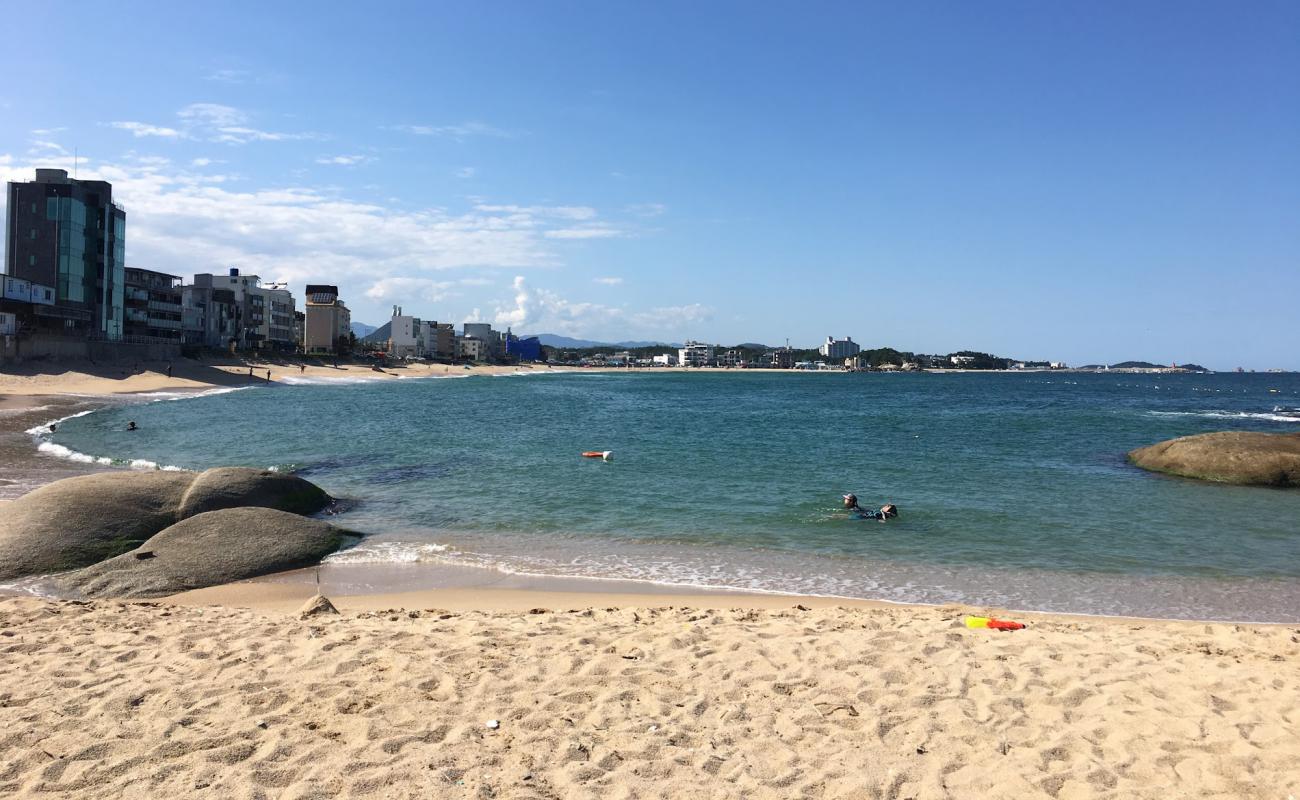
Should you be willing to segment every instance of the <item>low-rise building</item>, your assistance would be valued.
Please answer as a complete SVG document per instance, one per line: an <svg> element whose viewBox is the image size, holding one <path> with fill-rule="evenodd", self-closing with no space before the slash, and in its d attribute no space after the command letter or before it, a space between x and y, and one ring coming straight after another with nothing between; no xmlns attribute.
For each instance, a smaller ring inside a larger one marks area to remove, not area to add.
<svg viewBox="0 0 1300 800"><path fill-rule="evenodd" d="M390 324L388 348L388 356L394 358L410 358L421 357L424 350L422 321L417 317L404 315L400 306L394 306Z"/></svg>
<svg viewBox="0 0 1300 800"><path fill-rule="evenodd" d="M508 332L505 341L505 347L506 355L509 359L520 362L535 362L541 360L541 345L538 337L528 337L521 339Z"/></svg>
<svg viewBox="0 0 1300 800"><path fill-rule="evenodd" d="M504 355L503 335L493 329L489 323L472 323L466 322L463 327L463 337L468 338L473 338L482 342L482 355L480 359L486 361L499 359Z"/></svg>
<svg viewBox="0 0 1300 800"><path fill-rule="evenodd" d="M293 351L298 347L294 334L295 300L285 284L270 284L263 286L257 275L241 275L239 268L231 268L228 275L195 274L193 287L208 290L222 289L232 292L237 309L235 346L244 349L270 349Z"/></svg>
<svg viewBox="0 0 1300 800"><path fill-rule="evenodd" d="M664 353L666 354L655 355L652 360L652 363L657 366L672 367L678 365L677 356L671 353Z"/></svg>
<svg viewBox="0 0 1300 800"><path fill-rule="evenodd" d="M770 350L764 354L763 360L768 367L776 369L790 369L794 367L795 361L794 351L788 347L783 347Z"/></svg>

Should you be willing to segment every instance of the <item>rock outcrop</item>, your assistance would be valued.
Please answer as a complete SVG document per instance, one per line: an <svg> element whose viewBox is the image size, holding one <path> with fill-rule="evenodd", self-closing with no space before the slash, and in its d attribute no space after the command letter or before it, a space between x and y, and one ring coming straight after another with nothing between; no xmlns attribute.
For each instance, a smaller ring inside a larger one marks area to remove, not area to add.
<svg viewBox="0 0 1300 800"><path fill-rule="evenodd" d="M312 513L325 507L331 500L322 489L296 476L245 468L221 468L203 472L135 471L108 472L65 479L40 488L5 505L0 513L0 581L84 567L136 548L153 535L186 518L210 510L247 506L271 508L296 513Z"/></svg>
<svg viewBox="0 0 1300 800"><path fill-rule="evenodd" d="M1128 456L1131 463L1145 469L1184 477L1236 484L1285 488L1300 487L1300 433L1277 434L1254 432L1216 432L1173 439L1131 451Z"/></svg>
<svg viewBox="0 0 1300 800"><path fill-rule="evenodd" d="M342 544L346 532L325 522L267 508L248 507L205 512L178 522L152 537L137 548L108 560L59 576L56 583L90 597L149 598L207 587L315 564Z"/></svg>

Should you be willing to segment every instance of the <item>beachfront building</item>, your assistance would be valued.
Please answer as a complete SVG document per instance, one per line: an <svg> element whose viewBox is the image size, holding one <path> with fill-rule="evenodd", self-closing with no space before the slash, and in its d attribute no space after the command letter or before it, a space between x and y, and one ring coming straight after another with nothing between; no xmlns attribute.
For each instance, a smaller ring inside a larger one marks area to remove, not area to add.
<svg viewBox="0 0 1300 800"><path fill-rule="evenodd" d="M451 359L456 356L456 341L453 325L449 323L439 323L435 321L425 321L424 339L425 355L432 358Z"/></svg>
<svg viewBox="0 0 1300 800"><path fill-rule="evenodd" d="M306 285L305 319L303 326L303 349L305 353L338 354L345 350L351 327L350 311L339 297L337 285Z"/></svg>
<svg viewBox="0 0 1300 800"><path fill-rule="evenodd" d="M296 311L296 301L286 283L280 282L262 287L266 300L266 309L264 334L267 348L283 352L296 352L299 348L299 341L294 334L294 318Z"/></svg>
<svg viewBox="0 0 1300 800"><path fill-rule="evenodd" d="M5 275L54 289L54 304L40 307L40 316L58 320L61 333L108 340L122 339L126 211L112 200L112 184L102 181L84 181L69 177L65 169L36 169L33 182L8 182Z"/></svg>
<svg viewBox="0 0 1300 800"><path fill-rule="evenodd" d="M949 357L950 362L953 366L964 367L971 365L975 360L974 356L953 355Z"/></svg>
<svg viewBox="0 0 1300 800"><path fill-rule="evenodd" d="M240 307L232 290L191 285L182 287L182 344L190 346L228 349L238 344L240 330L239 325Z"/></svg>
<svg viewBox="0 0 1300 800"><path fill-rule="evenodd" d="M235 322L236 332L234 336L235 347L242 349L271 349L291 352L297 349L294 333L295 300L285 284L281 283L262 284L260 277L253 275L241 275L239 268L230 268L228 275L196 274L192 287L201 290L229 290L236 308ZM211 299L211 295L202 291L197 294Z"/></svg>
<svg viewBox="0 0 1300 800"><path fill-rule="evenodd" d="M746 351L735 349L730 349L717 356L717 364L719 367L736 368L742 368L748 365Z"/></svg>
<svg viewBox="0 0 1300 800"><path fill-rule="evenodd" d="M505 337L505 352L508 359L520 362L536 362L541 360L541 345L538 337L528 337L521 339L508 330Z"/></svg>
<svg viewBox="0 0 1300 800"><path fill-rule="evenodd" d="M819 347L819 353L828 360L839 361L857 355L861 349L850 337L838 340L833 337L828 336L826 341Z"/></svg>
<svg viewBox="0 0 1300 800"><path fill-rule="evenodd" d="M790 369L794 367L795 359L793 350L787 346L767 351L763 357L763 361L769 367L775 369Z"/></svg>
<svg viewBox="0 0 1300 800"><path fill-rule="evenodd" d="M482 342L482 355L480 359L485 361L500 359L504 353L502 341L504 335L492 329L490 323L475 323L465 322L463 329L463 337L476 339Z"/></svg>
<svg viewBox="0 0 1300 800"><path fill-rule="evenodd" d="M676 366L678 362L676 354L668 353L653 356L652 362L655 366L670 367Z"/></svg>
<svg viewBox="0 0 1300 800"><path fill-rule="evenodd" d="M388 347L388 356L394 358L409 358L420 357L424 352L423 333L423 325L419 318L403 314L401 306L394 306L390 324Z"/></svg>
<svg viewBox="0 0 1300 800"><path fill-rule="evenodd" d="M463 336L456 339L457 355L458 358L465 359L476 362L485 360L487 350L486 343L477 338Z"/></svg>
<svg viewBox="0 0 1300 800"><path fill-rule="evenodd" d="M0 274L0 336L10 337L33 332L62 333L66 320L41 313L55 307L56 288L34 283L23 279ZM13 344L6 341L6 350Z"/></svg>
<svg viewBox="0 0 1300 800"><path fill-rule="evenodd" d="M681 366L696 367L711 366L715 360L715 348L711 345L688 340L678 352L678 360Z"/></svg>
<svg viewBox="0 0 1300 800"><path fill-rule="evenodd" d="M159 341L171 343L180 343L182 339L183 317L183 296L180 276L139 268L129 267L124 270L124 304L123 337L132 341Z"/></svg>

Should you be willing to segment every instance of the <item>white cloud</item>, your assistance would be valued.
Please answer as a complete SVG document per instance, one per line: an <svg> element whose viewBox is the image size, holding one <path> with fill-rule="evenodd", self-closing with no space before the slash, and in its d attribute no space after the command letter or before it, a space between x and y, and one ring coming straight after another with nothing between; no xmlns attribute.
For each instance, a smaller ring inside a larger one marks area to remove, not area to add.
<svg viewBox="0 0 1300 800"><path fill-rule="evenodd" d="M214 163L213 159L203 157L196 158L191 161L191 165L195 167L203 167L208 166Z"/></svg>
<svg viewBox="0 0 1300 800"><path fill-rule="evenodd" d="M54 134L66 131L67 127L55 127L53 128L48 128L34 129L29 132L34 136L50 136Z"/></svg>
<svg viewBox="0 0 1300 800"><path fill-rule="evenodd" d="M643 203L629 206L626 208L626 212L636 216L648 218L660 216L666 212L667 207L661 203Z"/></svg>
<svg viewBox="0 0 1300 800"><path fill-rule="evenodd" d="M597 211L591 207L583 206L535 206L503 205L480 203L475 206L476 210L484 212L549 217L572 220L588 220L597 217Z"/></svg>
<svg viewBox="0 0 1300 800"><path fill-rule="evenodd" d="M593 279L594 282L603 285L614 286L621 285L624 281L624 279L620 277L598 277Z"/></svg>
<svg viewBox="0 0 1300 800"><path fill-rule="evenodd" d="M546 231L544 235L548 238L555 239L583 239L614 238L624 236L623 232L606 224L598 223L579 227L558 229Z"/></svg>
<svg viewBox="0 0 1300 800"><path fill-rule="evenodd" d="M186 106L177 112L177 116L188 123L204 127L215 127L238 126L244 124L247 120L247 114L233 107L219 104L207 103L193 103Z"/></svg>
<svg viewBox="0 0 1300 800"><path fill-rule="evenodd" d="M517 134L482 122L473 121L458 124L438 126L420 125L395 125L390 129L421 136L436 136L462 140L472 137L514 138Z"/></svg>
<svg viewBox="0 0 1300 800"><path fill-rule="evenodd" d="M217 69L205 76L204 80L216 82L235 84L248 82L252 78L252 73L246 70L232 69Z"/></svg>
<svg viewBox="0 0 1300 800"><path fill-rule="evenodd" d="M65 148L57 143L48 141L37 140L33 140L28 154L35 155L51 154L65 156L69 155L69 151Z"/></svg>
<svg viewBox="0 0 1300 800"><path fill-rule="evenodd" d="M375 281L365 292L365 296L376 301L404 301L419 299L429 302L437 302L450 296L449 290L455 285L455 281L440 281L428 278L412 277L387 277Z"/></svg>
<svg viewBox="0 0 1300 800"><path fill-rule="evenodd" d="M115 199L128 209L128 262L185 275L237 266L247 273L300 285L308 281L347 284L357 295L378 284L377 294L387 297L402 284L379 282L395 278L422 278L434 282L419 284L423 291L445 291L440 274L456 269L487 270L557 266L560 262L544 232L566 223L564 216L577 207L538 208L502 205L507 211L493 211L487 205L458 212L444 209L406 210L349 199L334 192L304 185L234 189L231 175L213 174L143 156L108 164L81 158L81 178L111 181ZM7 154L0 163L0 180L32 180L34 167L73 167L70 154L18 160Z"/></svg>
<svg viewBox="0 0 1300 800"><path fill-rule="evenodd" d="M355 166L373 161L371 157L363 155L339 155L330 157L323 157L316 159L316 163L326 165Z"/></svg>
<svg viewBox="0 0 1300 800"><path fill-rule="evenodd" d="M152 125L135 121L118 121L107 123L110 127L131 132L136 137L184 138L184 134L179 130L172 128Z"/></svg>
<svg viewBox="0 0 1300 800"><path fill-rule="evenodd" d="M630 311L625 308L596 303L568 301L551 290L530 288L522 275L513 280L514 297L512 304L497 306L492 320L495 325L533 333L547 332L565 335L611 335L615 337L631 336L678 335L711 318L712 309L697 303L679 306L658 307L643 311ZM475 308L472 321L479 319L479 310Z"/></svg>
<svg viewBox="0 0 1300 800"><path fill-rule="evenodd" d="M455 177L466 179L474 177L476 173L476 168L472 167L462 167L454 172Z"/></svg>

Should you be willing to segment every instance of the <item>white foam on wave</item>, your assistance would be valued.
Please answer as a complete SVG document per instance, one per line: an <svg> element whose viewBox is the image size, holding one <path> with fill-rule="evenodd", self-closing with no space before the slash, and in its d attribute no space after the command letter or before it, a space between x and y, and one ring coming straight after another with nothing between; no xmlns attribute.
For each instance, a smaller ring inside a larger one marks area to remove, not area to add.
<svg viewBox="0 0 1300 800"><path fill-rule="evenodd" d="M1217 410L1210 410L1206 411L1185 412L1165 411L1151 411L1147 413L1154 416L1191 417L1222 419L1248 419L1300 424L1300 416L1292 416L1284 414L1268 412L1236 412Z"/></svg>
<svg viewBox="0 0 1300 800"><path fill-rule="evenodd" d="M324 562L334 564L377 564L384 563L403 564L418 563L439 560L438 556L448 550L447 546L435 543L420 543L380 542L378 543L363 543L349 549L338 552L326 558Z"/></svg>
<svg viewBox="0 0 1300 800"><path fill-rule="evenodd" d="M37 447L37 451L51 456L79 463L94 464L109 466L114 463L112 459L105 457L97 457L75 451L62 445L47 441L41 441Z"/></svg>
<svg viewBox="0 0 1300 800"><path fill-rule="evenodd" d="M283 376L279 382L287 385L316 386L363 384L376 383L383 379L368 377L361 377L297 376Z"/></svg>

